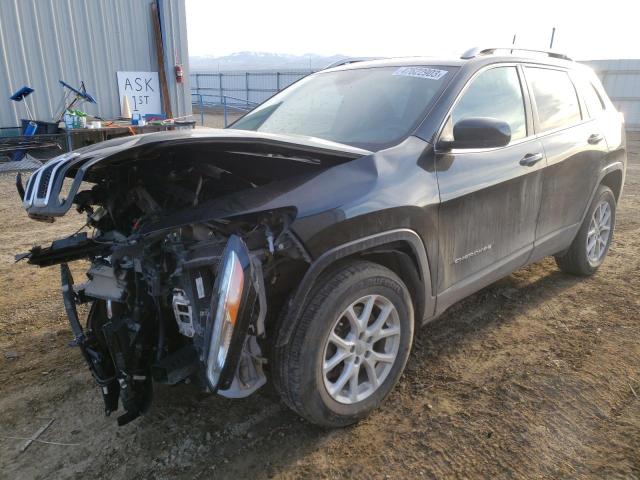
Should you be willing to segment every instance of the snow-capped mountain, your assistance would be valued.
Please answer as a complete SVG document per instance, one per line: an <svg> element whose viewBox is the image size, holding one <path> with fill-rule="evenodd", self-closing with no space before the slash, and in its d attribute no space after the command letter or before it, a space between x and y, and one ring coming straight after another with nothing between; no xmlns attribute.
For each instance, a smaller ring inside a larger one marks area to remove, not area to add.
<svg viewBox="0 0 640 480"><path fill-rule="evenodd" d="M221 71L245 71L268 70L296 70L305 71L321 69L336 61L347 58L343 55L325 56L314 54L297 55L247 51L234 53L224 56L190 56L190 72Z"/></svg>

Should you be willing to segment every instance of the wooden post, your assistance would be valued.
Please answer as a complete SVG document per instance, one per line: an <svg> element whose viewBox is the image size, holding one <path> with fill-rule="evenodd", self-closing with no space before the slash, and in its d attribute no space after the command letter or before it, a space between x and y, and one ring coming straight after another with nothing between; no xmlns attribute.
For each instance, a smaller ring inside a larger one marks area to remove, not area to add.
<svg viewBox="0 0 640 480"><path fill-rule="evenodd" d="M159 80L161 91L163 108L167 118L173 118L173 116L166 75L165 63L165 59L160 22L160 18L157 3L153 2L151 5L151 19L154 31L157 57Z"/></svg>

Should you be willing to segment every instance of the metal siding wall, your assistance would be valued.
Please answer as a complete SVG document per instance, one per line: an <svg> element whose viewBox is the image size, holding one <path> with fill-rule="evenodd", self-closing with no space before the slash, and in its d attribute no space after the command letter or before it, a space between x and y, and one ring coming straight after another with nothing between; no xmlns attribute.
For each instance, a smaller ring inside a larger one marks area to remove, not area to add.
<svg viewBox="0 0 640 480"><path fill-rule="evenodd" d="M592 68L599 76L607 93L618 110L624 113L626 125L629 130L640 130L640 60L628 59L630 60L597 60L584 62Z"/></svg>
<svg viewBox="0 0 640 480"><path fill-rule="evenodd" d="M116 71L157 71L157 66L150 6L153 0L0 0L0 106L0 127L18 126L20 118L25 118L24 104L8 101L10 95L24 85L30 85L36 91L26 100L38 120L51 120L61 107L63 91L57 80L63 79L75 87L83 80L88 91L97 98L98 105L84 104L80 108L105 118L114 118L121 112L116 77ZM188 57L184 0L163 0L161 7L166 35L171 35L171 47L167 55L167 65L170 94L175 115L191 114L190 97L181 91L189 91L188 74L182 87L176 87L173 71L173 50L179 51L184 67L188 68Z"/></svg>

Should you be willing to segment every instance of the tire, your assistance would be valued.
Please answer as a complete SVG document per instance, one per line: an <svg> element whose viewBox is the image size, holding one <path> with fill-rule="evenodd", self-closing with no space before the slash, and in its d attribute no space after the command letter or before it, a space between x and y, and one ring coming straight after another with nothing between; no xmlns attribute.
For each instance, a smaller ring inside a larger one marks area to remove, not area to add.
<svg viewBox="0 0 640 480"><path fill-rule="evenodd" d="M274 352L274 383L284 402L294 411L312 423L325 427L343 427L357 422L378 407L391 391L401 376L410 352L414 330L414 316L412 302L406 286L394 272L380 265L364 261L353 261L341 265L322 276L310 292L300 318L288 320L296 322L290 340ZM347 382L340 388L343 379L356 370L361 372ZM378 341L372 332L381 327L378 335L389 335ZM325 373L324 369L342 357L346 357ZM371 315L367 317L367 306L371 306ZM283 345L282 339L277 338L276 344ZM358 333L363 340L357 341ZM284 330L280 328L277 336ZM377 360L384 357L384 362Z"/></svg>
<svg viewBox="0 0 640 480"><path fill-rule="evenodd" d="M612 240L615 225L616 203L613 193L607 186L600 185L577 234L569 249L561 256L556 255L555 259L558 266L563 272L583 276L593 275L604 261ZM600 232L593 250L588 247L593 243L593 231ZM608 226L600 222L607 218L600 215L604 212L608 212ZM599 223L594 230L594 222Z"/></svg>

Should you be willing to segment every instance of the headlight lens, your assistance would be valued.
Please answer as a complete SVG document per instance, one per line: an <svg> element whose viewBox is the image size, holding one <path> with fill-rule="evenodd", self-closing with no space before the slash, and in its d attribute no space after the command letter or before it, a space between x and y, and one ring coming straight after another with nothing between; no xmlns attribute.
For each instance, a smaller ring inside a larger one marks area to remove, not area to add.
<svg viewBox="0 0 640 480"><path fill-rule="evenodd" d="M218 303L215 315L215 320L207 361L207 375L210 385L216 386L225 363L236 323L244 286L244 271L237 255L234 251L230 251L225 263L222 279L219 284Z"/></svg>

